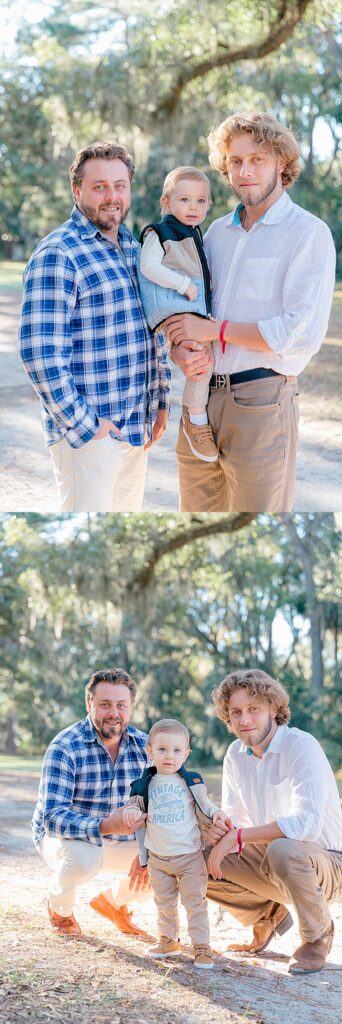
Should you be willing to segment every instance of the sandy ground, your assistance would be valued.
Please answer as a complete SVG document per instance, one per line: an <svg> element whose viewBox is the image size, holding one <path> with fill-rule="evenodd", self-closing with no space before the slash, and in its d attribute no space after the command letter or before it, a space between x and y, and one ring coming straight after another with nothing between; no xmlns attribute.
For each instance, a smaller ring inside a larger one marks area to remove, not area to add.
<svg viewBox="0 0 342 1024"><path fill-rule="evenodd" d="M181 917L182 954L168 963L147 959L145 940L125 936L89 908L89 898L108 884L109 879L98 879L79 889L75 913L84 934L80 942L60 938L49 929L44 901L47 870L32 847L29 824L38 786L38 777L9 774L0 775L0 851L3 868L0 886L1 926L0 1024L42 1023L51 1020L69 1024L154 1024L206 1024L214 1020L218 1024L340 1024L342 999L342 907L336 904L332 909L336 930L334 945L323 972L300 979L287 974L288 957L298 944L298 933L295 926L282 938L276 938L266 952L255 958L226 952L228 942L245 941L248 933L237 926L229 915L210 903L212 943L216 953L215 968L210 972L194 972L183 911ZM155 935L155 914L153 902L149 900L134 911L135 920L151 935Z"/></svg>
<svg viewBox="0 0 342 1024"><path fill-rule="evenodd" d="M43 513L55 512L57 508L57 497L48 454L45 448L40 419L39 402L21 366L16 349L17 326L19 311L19 298L17 293L3 292L1 296L0 340L0 511L33 511ZM304 372L301 379L301 413L300 436L294 511L340 511L342 506L341 421L333 411L336 406L340 375L340 350L342 343L335 335L334 324L321 350L310 365L310 374ZM172 411L167 430L161 442L153 447L150 453L144 504L144 511L177 511L178 505L177 472L175 450L182 389L182 374L175 370L172 391ZM325 379L336 392L331 403L329 391L323 402Z"/></svg>

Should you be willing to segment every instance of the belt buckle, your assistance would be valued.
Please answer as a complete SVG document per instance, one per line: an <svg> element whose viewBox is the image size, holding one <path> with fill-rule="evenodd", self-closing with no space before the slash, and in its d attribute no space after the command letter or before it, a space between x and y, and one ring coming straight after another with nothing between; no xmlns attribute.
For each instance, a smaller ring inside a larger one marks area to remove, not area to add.
<svg viewBox="0 0 342 1024"><path fill-rule="evenodd" d="M226 376L224 375L217 374L216 377L216 388L222 388L226 386Z"/></svg>

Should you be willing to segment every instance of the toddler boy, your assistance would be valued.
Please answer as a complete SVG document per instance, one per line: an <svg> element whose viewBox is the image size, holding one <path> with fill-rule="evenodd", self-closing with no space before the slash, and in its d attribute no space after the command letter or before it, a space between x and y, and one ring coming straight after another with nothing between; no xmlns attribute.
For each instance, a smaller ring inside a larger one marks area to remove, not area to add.
<svg viewBox="0 0 342 1024"><path fill-rule="evenodd" d="M163 216L161 221L147 225L141 233L140 240L142 244L139 275L140 290L145 313L149 325L152 330L161 330L163 321L175 313L189 312L208 317L211 313L211 298L209 270L204 250L201 227L211 203L210 182L206 175L194 167L180 166L170 172L165 179L161 201ZM183 396L183 430L192 452L200 461L215 462L218 457L218 452L208 417L207 408L212 363L208 373L199 380L186 380Z"/></svg>
<svg viewBox="0 0 342 1024"><path fill-rule="evenodd" d="M138 820L142 811L147 812L146 828L136 835L141 838L142 850L140 857L142 865L147 863L150 881L157 909L159 942L148 950L149 955L159 958L175 956L181 949L177 908L178 893L187 913L189 933L194 947L194 967L202 969L211 969L214 963L209 940L209 923L206 899L207 870L202 851L202 840L199 825L219 821L225 823L225 814L209 800L203 779L198 772L188 771L183 767L190 751L188 730L179 720L163 719L154 724L148 736L147 751L154 765L147 768L141 777L131 784L131 802L124 810L124 819L131 824Z"/></svg>

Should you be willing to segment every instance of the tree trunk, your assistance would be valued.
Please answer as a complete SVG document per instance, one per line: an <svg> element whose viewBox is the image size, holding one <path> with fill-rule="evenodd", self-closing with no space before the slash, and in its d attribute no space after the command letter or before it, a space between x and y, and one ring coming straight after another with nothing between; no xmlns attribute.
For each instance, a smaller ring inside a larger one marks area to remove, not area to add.
<svg viewBox="0 0 342 1024"><path fill-rule="evenodd" d="M6 720L6 730L5 749L5 753L9 755L15 755L17 751L15 739L15 720L13 715L9 713Z"/></svg>
<svg viewBox="0 0 342 1024"><path fill-rule="evenodd" d="M306 589L306 613L310 621L311 658L312 672L312 682L311 686L313 695L317 695L323 687L324 683L322 641L322 621L321 610L317 598L314 577L315 555L315 542L310 529L310 521L306 520L306 530L303 537L298 534L294 520L291 516L284 515L282 518L303 567Z"/></svg>

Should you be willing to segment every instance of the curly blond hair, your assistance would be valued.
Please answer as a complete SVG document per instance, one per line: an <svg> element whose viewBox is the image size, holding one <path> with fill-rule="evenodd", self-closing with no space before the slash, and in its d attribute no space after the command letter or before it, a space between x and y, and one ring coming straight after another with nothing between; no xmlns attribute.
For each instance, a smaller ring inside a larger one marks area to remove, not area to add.
<svg viewBox="0 0 342 1024"><path fill-rule="evenodd" d="M299 160L300 156L300 150L292 130L281 124L272 114L253 112L249 114L238 113L229 117L216 128L211 129L208 137L209 147L209 163L222 174L229 183L227 168L227 151L233 137L242 134L249 133L253 135L256 144L286 163L281 175L283 187L288 189L299 176L300 172Z"/></svg>
<svg viewBox="0 0 342 1024"><path fill-rule="evenodd" d="M276 710L276 721L278 725L286 724L290 720L289 696L282 684L260 669L242 669L227 675L218 687L212 691L212 697L215 707L216 715L231 728L229 712L229 701L233 693L240 689L246 689L251 697L260 697Z"/></svg>

